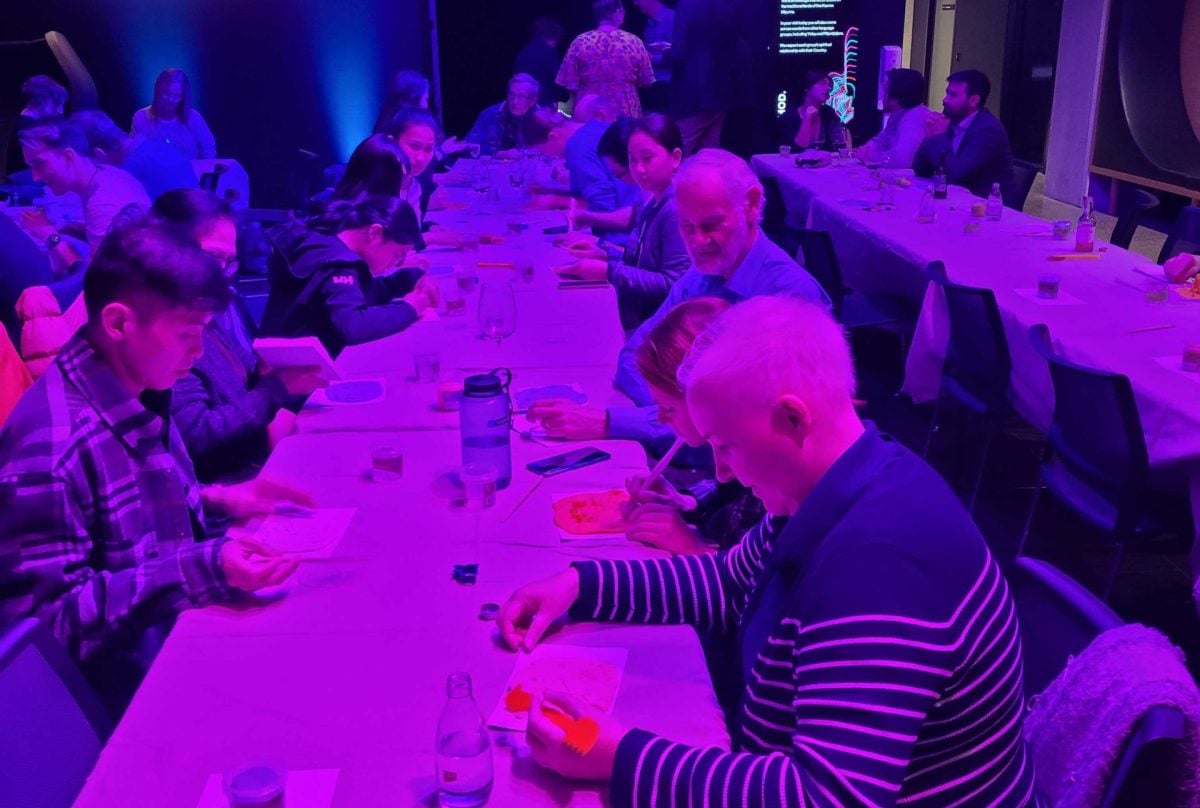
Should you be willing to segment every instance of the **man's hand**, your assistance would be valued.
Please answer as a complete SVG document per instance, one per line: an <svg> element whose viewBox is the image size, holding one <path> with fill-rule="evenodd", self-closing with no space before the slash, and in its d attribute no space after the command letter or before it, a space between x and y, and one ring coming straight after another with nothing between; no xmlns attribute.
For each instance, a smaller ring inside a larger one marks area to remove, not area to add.
<svg viewBox="0 0 1200 808"><path fill-rule="evenodd" d="M605 437L607 430L607 413L603 410L584 407L574 402L563 399L550 399L533 404L528 410L528 419L539 423L545 428L549 437L572 440L600 439Z"/></svg>
<svg viewBox="0 0 1200 808"><path fill-rule="evenodd" d="M51 222L44 211L38 210L30 210L24 212L21 217L21 225L36 239L42 242L59 231Z"/></svg>
<svg viewBox="0 0 1200 808"><path fill-rule="evenodd" d="M631 540L670 552L674 555L693 555L709 552L711 548L700 538L696 530L685 522L675 508L666 504L648 503L636 507L627 518L626 536Z"/></svg>
<svg viewBox="0 0 1200 808"><path fill-rule="evenodd" d="M460 140L453 136L445 138L441 145L442 153L448 156L468 151L472 148L472 144Z"/></svg>
<svg viewBox="0 0 1200 808"><path fill-rule="evenodd" d="M628 502L630 514L639 504L652 503L666 504L681 512L690 512L695 510L698 506L696 499L692 496L681 493L669 482L661 476L647 487L646 482L650 474L639 474L626 479L625 484L630 498Z"/></svg>
<svg viewBox="0 0 1200 808"><path fill-rule="evenodd" d="M266 587L278 585L296 569L298 562L295 558L290 558L249 538L235 538L227 541L222 545L219 554L219 563L229 585L246 592L253 592Z"/></svg>
<svg viewBox="0 0 1200 808"><path fill-rule="evenodd" d="M296 415L287 409L280 409L267 427L268 448L272 451L282 440L295 432L296 426Z"/></svg>
<svg viewBox="0 0 1200 808"><path fill-rule="evenodd" d="M584 259L562 267L555 268L556 273L562 276L592 281L603 281L608 279L608 266L606 261L593 259Z"/></svg>
<svg viewBox="0 0 1200 808"><path fill-rule="evenodd" d="M927 116L925 124L925 132L926 138L936 136L947 132L950 124L949 120L945 115L930 111L932 112Z"/></svg>
<svg viewBox="0 0 1200 808"><path fill-rule="evenodd" d="M529 715L527 741L536 764L571 779L602 782L608 782L612 777L617 748L627 731L616 720L570 695L553 693L535 694ZM566 733L544 714L543 708L562 713L573 719L590 718L599 725L599 733L594 746L583 756L565 744Z"/></svg>
<svg viewBox="0 0 1200 808"><path fill-rule="evenodd" d="M560 573L523 586L516 590L502 606L497 621L502 639L513 649L531 651L541 639L552 623L566 614L579 595L579 573L572 567Z"/></svg>
<svg viewBox="0 0 1200 808"><path fill-rule="evenodd" d="M1163 268L1166 278L1173 283L1182 283L1195 275L1200 268L1200 257L1184 253L1182 253L1164 262Z"/></svg>
<svg viewBox="0 0 1200 808"><path fill-rule="evenodd" d="M430 308L436 308L440 300L440 291L436 283L426 275L418 280L414 290L402 298L420 315Z"/></svg>
<svg viewBox="0 0 1200 808"><path fill-rule="evenodd" d="M569 249L571 256L578 260L592 260L607 261L607 255L604 250L597 246L591 245L581 246Z"/></svg>
<svg viewBox="0 0 1200 808"><path fill-rule="evenodd" d="M211 486L205 489L203 495L206 506L221 511L236 520L243 521L256 517L270 515L289 507L307 509L317 508L315 500L308 493L289 485L261 478L257 479L231 486Z"/></svg>

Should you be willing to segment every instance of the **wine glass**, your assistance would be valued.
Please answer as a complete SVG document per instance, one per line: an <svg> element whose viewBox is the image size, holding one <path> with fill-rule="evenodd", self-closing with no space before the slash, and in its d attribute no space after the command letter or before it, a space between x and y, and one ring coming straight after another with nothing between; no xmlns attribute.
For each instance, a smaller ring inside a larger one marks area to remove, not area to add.
<svg viewBox="0 0 1200 808"><path fill-rule="evenodd" d="M504 338L512 335L516 327L516 300L510 284L506 282L487 282L482 285L478 306L478 322L484 337L497 340L498 346Z"/></svg>

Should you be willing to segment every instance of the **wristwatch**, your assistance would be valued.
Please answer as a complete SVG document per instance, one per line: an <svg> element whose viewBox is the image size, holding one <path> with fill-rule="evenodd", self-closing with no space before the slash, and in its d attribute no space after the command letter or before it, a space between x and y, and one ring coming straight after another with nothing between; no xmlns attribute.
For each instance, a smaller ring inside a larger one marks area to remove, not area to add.
<svg viewBox="0 0 1200 808"><path fill-rule="evenodd" d="M62 242L62 234L55 232L46 239L46 244L47 248L53 250L56 246Z"/></svg>

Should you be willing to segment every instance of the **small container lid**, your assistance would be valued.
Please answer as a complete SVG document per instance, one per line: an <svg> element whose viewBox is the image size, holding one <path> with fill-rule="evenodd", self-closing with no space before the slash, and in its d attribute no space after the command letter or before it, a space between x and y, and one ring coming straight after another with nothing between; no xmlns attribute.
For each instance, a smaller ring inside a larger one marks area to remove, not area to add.
<svg viewBox="0 0 1200 808"><path fill-rule="evenodd" d="M231 804L238 807L264 805L284 795L286 779L286 771L281 764L268 760L259 760L248 763L229 772L224 779L225 790Z"/></svg>
<svg viewBox="0 0 1200 808"><path fill-rule="evenodd" d="M486 397L500 395L504 392L501 381L495 374L482 374L467 377L464 381L464 395L472 397Z"/></svg>
<svg viewBox="0 0 1200 808"><path fill-rule="evenodd" d="M496 603L489 602L482 605L479 610L478 619L485 621L493 621L497 619L500 611L500 606Z"/></svg>

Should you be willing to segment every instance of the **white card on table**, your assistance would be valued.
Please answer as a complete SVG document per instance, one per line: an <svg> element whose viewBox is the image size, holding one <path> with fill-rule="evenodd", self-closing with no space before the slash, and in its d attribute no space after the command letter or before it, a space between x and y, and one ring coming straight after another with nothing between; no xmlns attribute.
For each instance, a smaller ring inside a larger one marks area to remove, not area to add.
<svg viewBox="0 0 1200 808"><path fill-rule="evenodd" d="M566 693L604 713L611 713L616 700L629 651L623 648L541 644L529 653L516 655L516 664L502 695L489 719L489 727L500 729L524 731L527 726L528 717L527 712L511 713L505 706L505 696L517 686L531 695L549 692Z"/></svg>
<svg viewBox="0 0 1200 808"><path fill-rule="evenodd" d="M265 545L285 554L305 558L329 558L343 537L356 512L357 508L321 508L313 511L292 515L272 515L265 520L254 535L255 539Z"/></svg>

